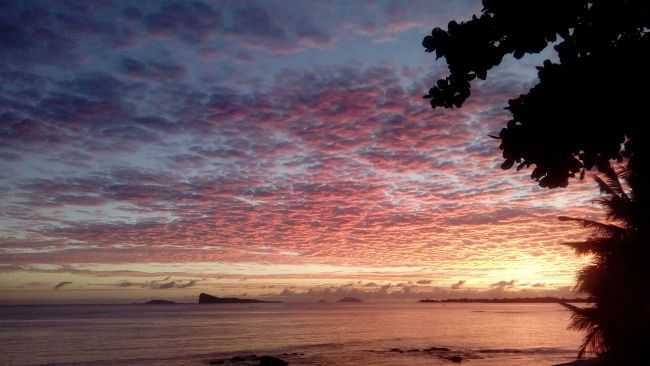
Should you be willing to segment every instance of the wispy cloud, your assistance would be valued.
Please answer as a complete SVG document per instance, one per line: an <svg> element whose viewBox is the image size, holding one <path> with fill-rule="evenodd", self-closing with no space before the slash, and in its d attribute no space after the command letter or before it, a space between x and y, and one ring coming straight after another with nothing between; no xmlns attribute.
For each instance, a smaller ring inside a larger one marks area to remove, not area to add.
<svg viewBox="0 0 650 366"><path fill-rule="evenodd" d="M490 285L491 288L504 289L512 288L515 287L515 282L518 282L515 280L506 281L502 280L491 284Z"/></svg>
<svg viewBox="0 0 650 366"><path fill-rule="evenodd" d="M199 282L199 280L170 280L169 276L159 280L154 280L141 282L137 282L125 280L122 280L115 283L101 284L93 284L96 286L103 286L123 288L134 288L132 287L157 290L176 289L183 289L190 288L196 286Z"/></svg>

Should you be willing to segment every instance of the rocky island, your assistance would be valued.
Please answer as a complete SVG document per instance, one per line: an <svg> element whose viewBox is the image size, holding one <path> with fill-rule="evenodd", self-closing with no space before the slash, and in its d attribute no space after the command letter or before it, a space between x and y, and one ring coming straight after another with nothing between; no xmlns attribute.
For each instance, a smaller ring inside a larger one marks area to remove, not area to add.
<svg viewBox="0 0 650 366"><path fill-rule="evenodd" d="M254 299L228 298L230 297L218 297L210 295L202 292L199 296L198 301L199 304L215 304L238 303L282 303L279 301L266 301Z"/></svg>
<svg viewBox="0 0 650 366"><path fill-rule="evenodd" d="M176 302L168 300L157 299L153 299L142 304L147 305L168 305L177 304Z"/></svg>
<svg viewBox="0 0 650 366"><path fill-rule="evenodd" d="M364 301L362 300L357 298L351 297L344 297L340 299L336 302L343 303L360 303Z"/></svg>

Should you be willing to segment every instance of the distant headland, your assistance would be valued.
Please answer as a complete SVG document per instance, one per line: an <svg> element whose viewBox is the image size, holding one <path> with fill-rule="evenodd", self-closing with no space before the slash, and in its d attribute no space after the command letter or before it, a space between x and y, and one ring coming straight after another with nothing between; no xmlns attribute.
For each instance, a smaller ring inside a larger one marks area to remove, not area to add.
<svg viewBox="0 0 650 366"><path fill-rule="evenodd" d="M211 295L204 293L199 294L198 303L201 304L214 304L237 303L281 303L281 301L266 301L254 299L229 298L222 298Z"/></svg>
<svg viewBox="0 0 650 366"><path fill-rule="evenodd" d="M592 301L587 298L567 298L545 297L524 297L522 298L470 298L448 299L437 300L433 299L428 299L418 300L422 303L587 303Z"/></svg>
<svg viewBox="0 0 650 366"><path fill-rule="evenodd" d="M360 299L352 297L344 297L340 299L336 302L343 303L360 303L364 301Z"/></svg>
<svg viewBox="0 0 650 366"><path fill-rule="evenodd" d="M177 304L176 302L168 300L157 299L153 299L142 304L149 305L168 305Z"/></svg>

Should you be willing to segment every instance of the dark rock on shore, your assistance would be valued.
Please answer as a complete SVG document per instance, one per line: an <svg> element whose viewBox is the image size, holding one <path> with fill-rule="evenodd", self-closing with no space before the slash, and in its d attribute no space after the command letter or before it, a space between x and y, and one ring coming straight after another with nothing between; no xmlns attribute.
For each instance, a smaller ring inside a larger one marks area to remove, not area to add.
<svg viewBox="0 0 650 366"><path fill-rule="evenodd" d="M442 358L450 361L456 363L460 363L463 361L463 357L459 355L454 355L450 356L445 356L440 358Z"/></svg>
<svg viewBox="0 0 650 366"><path fill-rule="evenodd" d="M259 365L262 366L287 366L288 364L287 362L279 358L270 356L261 356Z"/></svg>
<svg viewBox="0 0 650 366"><path fill-rule="evenodd" d="M415 353L421 353L430 355L430 356L454 363L459 363L475 359L483 359L480 355L474 352L463 350L455 350L445 347L437 347L433 346L428 348L416 348L404 349L395 347L382 351L370 351L373 352L382 352L401 353L399 354L408 353L412 354ZM591 365L565 365L568 366L593 366Z"/></svg>
<svg viewBox="0 0 650 366"><path fill-rule="evenodd" d="M207 363L210 365L238 366L288 366L288 362L278 357L266 355L260 356L254 355L242 355L234 356L229 358L223 359L212 360Z"/></svg>

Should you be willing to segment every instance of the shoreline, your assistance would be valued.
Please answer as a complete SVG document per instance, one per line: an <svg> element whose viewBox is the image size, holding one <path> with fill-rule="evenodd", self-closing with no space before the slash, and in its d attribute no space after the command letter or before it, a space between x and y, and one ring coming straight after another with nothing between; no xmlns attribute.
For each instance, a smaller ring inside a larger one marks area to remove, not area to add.
<svg viewBox="0 0 650 366"><path fill-rule="evenodd" d="M566 363L551 365L554 366L596 366L600 365L599 359L597 358L591 358L587 359L581 359L573 361Z"/></svg>

